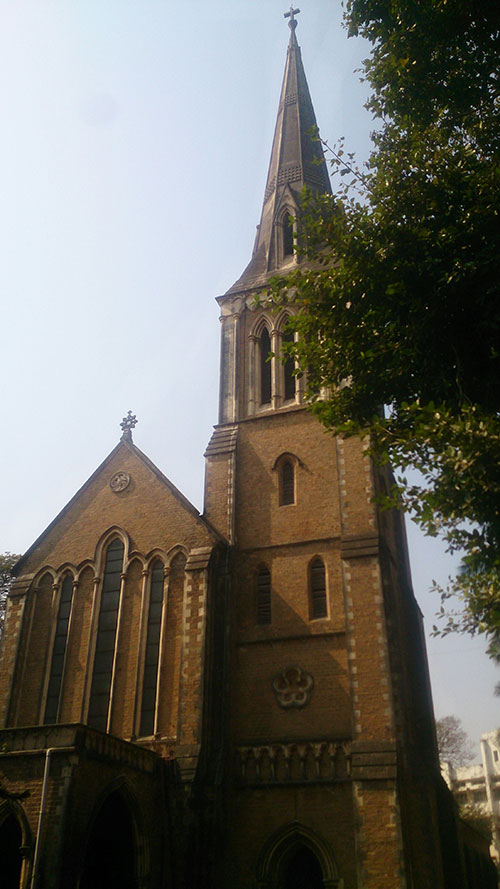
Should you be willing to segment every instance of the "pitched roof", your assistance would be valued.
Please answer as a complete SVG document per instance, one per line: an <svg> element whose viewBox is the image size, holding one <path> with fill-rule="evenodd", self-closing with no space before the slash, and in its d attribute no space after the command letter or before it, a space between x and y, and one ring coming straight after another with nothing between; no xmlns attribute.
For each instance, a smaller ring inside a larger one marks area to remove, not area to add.
<svg viewBox="0 0 500 889"><path fill-rule="evenodd" d="M224 540L220 533L202 516L196 508L162 472L133 442L131 436L124 434L115 447L81 487L21 557L12 569L14 575L18 575L26 559L31 555L57 524L68 512L107 465L121 449L125 448L131 452L168 488L171 493L192 516L206 528L209 533L218 543Z"/></svg>

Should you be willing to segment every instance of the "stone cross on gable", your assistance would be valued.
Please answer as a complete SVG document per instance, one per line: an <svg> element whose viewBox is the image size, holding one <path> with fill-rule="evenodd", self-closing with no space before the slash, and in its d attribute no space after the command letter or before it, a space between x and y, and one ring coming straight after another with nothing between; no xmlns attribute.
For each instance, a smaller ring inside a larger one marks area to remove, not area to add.
<svg viewBox="0 0 500 889"><path fill-rule="evenodd" d="M122 430L122 438L132 441L132 431L137 424L137 419L135 415L129 410L127 416L122 419L120 426Z"/></svg>
<svg viewBox="0 0 500 889"><path fill-rule="evenodd" d="M295 15L301 13L299 8L294 9L292 4L288 12L284 13L284 17L290 19L289 23L289 27L294 31L298 24L295 19Z"/></svg>

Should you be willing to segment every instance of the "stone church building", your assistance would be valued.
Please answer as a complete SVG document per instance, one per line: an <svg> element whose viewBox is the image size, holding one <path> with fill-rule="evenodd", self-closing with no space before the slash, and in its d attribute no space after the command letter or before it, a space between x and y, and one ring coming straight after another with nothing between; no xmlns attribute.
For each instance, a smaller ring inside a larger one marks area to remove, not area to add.
<svg viewBox="0 0 500 889"><path fill-rule="evenodd" d="M296 266L292 222L304 186L323 193L331 188L320 148L308 135L316 122L291 13L289 46L261 218L250 264L219 302L221 317L220 417L207 448L204 511L202 515L132 441L135 417L125 417L118 445L17 563L0 655L0 882L2 889L332 889L464 889L495 886L480 837L464 834L440 776L421 614L412 592L403 522L399 514L379 512L373 498L389 481L388 473L373 466L362 440L343 440L325 432L304 404L303 382L279 356L290 329L290 308L277 315L265 301L268 278Z"/></svg>

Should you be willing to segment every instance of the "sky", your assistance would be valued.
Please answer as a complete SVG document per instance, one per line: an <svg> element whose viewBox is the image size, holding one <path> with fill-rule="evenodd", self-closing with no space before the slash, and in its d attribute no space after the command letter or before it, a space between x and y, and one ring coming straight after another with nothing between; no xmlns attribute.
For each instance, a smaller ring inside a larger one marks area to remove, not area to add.
<svg viewBox="0 0 500 889"><path fill-rule="evenodd" d="M248 264L259 220L289 34L283 0L182 0L0 0L0 111L3 123L0 144L0 289L3 327L0 352L1 411L0 466L3 507L0 513L0 550L23 553L112 449L121 435L120 422L129 409L139 418L133 440L201 511L204 464L202 455L217 419L219 336L217 297L228 289ZM339 0L302 0L297 35L322 137L332 144L342 135L361 162L368 156L373 121L363 106L368 95L355 70L370 52L367 43L346 37ZM480 734L500 727L500 701L492 694L500 673L486 657L482 640L456 636L427 640L436 716L458 715L477 748ZM428 591L433 579L444 582L453 567L442 546L408 527L414 587L429 635L439 603Z"/></svg>

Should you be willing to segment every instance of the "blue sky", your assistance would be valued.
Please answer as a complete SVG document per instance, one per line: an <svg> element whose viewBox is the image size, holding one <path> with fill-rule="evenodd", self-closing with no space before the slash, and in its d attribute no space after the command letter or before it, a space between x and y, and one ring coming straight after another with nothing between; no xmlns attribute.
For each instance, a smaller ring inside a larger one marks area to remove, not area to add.
<svg viewBox="0 0 500 889"><path fill-rule="evenodd" d="M0 550L24 551L117 443L121 419L130 408L140 420L133 438L198 508L202 508L203 452L217 418L219 323L215 301L239 276L249 260L261 206L289 32L283 16L288 4L274 0L183 0L0 0L0 108L2 114L0 244L0 285L3 325L1 364L3 432L1 442L2 494ZM367 92L353 71L370 50L342 30L340 3L308 0L302 4L297 33L322 137L333 143L342 134L361 160L367 156L372 121L363 107ZM457 714L473 739L500 724L493 686L500 676L485 656L481 640L458 637L428 641L436 715ZM427 591L433 578L444 580L450 569L441 546L410 529L410 539L415 591L430 629L438 604Z"/></svg>

